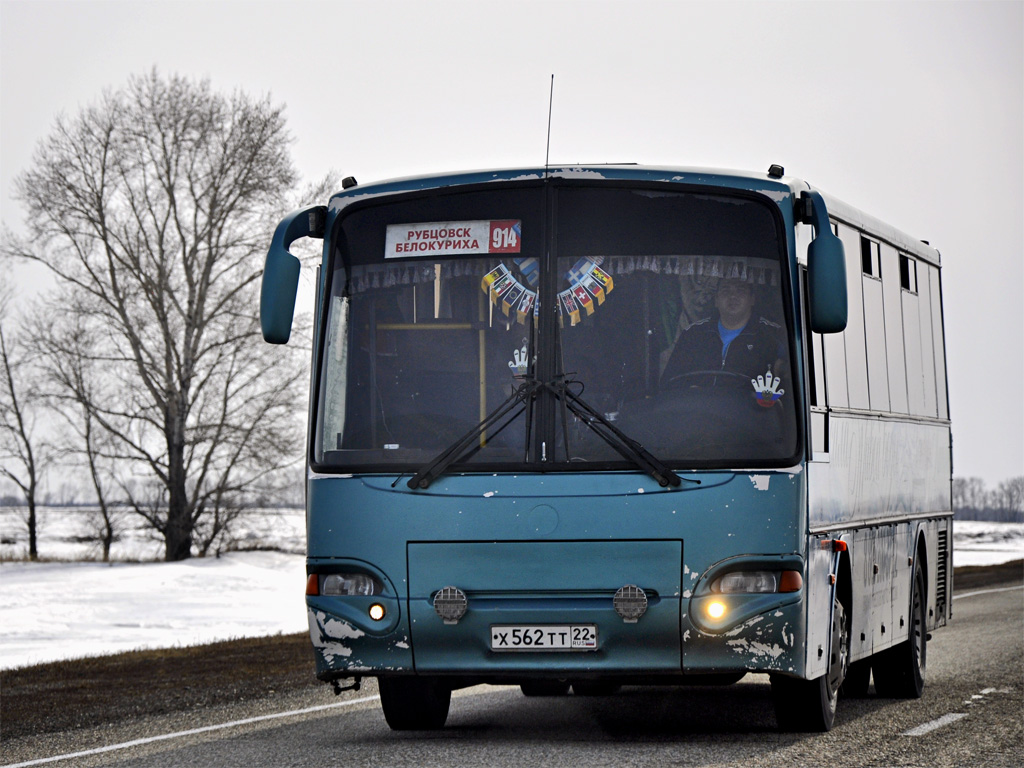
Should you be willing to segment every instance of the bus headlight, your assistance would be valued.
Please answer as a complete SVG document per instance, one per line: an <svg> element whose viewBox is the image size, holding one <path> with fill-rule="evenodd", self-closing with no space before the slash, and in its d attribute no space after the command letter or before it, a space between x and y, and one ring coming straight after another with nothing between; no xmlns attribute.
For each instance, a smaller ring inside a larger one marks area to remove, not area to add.
<svg viewBox="0 0 1024 768"><path fill-rule="evenodd" d="M706 610L709 616L713 619L720 619L725 614L726 608L725 604L720 601L716 600L709 603Z"/></svg>
<svg viewBox="0 0 1024 768"><path fill-rule="evenodd" d="M723 594L794 592L802 589L802 577L799 571L784 571L780 572L761 570L755 571L734 571L723 575L714 580L710 587L712 592Z"/></svg>
<svg viewBox="0 0 1024 768"><path fill-rule="evenodd" d="M777 588L777 579L775 573L768 571L736 571L725 574L714 581L711 586L713 592L726 594L741 593L758 593L775 592Z"/></svg>
<svg viewBox="0 0 1024 768"><path fill-rule="evenodd" d="M311 574L307 586L307 594L330 596L368 596L383 594L383 584L376 578L370 575L362 573L330 573L328 574ZM315 593L309 590L316 588Z"/></svg>

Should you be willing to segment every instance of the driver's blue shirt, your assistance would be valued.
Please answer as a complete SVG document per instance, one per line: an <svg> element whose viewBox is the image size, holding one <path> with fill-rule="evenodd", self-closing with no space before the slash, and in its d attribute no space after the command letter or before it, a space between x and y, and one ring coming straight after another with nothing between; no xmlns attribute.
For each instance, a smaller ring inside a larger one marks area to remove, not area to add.
<svg viewBox="0 0 1024 768"><path fill-rule="evenodd" d="M746 324L739 328L730 330L725 327L719 319L718 326L719 335L722 341L722 361L726 359L730 343L745 330Z"/></svg>

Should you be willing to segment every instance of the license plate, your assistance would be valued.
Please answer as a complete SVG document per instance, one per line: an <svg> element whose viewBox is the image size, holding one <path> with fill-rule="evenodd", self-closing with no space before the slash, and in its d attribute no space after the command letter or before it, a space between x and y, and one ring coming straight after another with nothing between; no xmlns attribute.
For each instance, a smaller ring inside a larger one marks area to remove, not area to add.
<svg viewBox="0 0 1024 768"><path fill-rule="evenodd" d="M492 651L591 651L597 649L597 625L591 624L563 625L492 625L490 629L491 633L490 646Z"/></svg>

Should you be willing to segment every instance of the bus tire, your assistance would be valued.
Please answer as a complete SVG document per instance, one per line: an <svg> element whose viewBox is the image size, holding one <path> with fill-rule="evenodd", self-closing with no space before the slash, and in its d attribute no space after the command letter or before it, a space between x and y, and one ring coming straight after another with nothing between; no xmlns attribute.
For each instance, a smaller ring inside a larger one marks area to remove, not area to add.
<svg viewBox="0 0 1024 768"><path fill-rule="evenodd" d="M442 683L441 679L426 677L382 677L377 679L382 708L386 720L391 729L396 731L411 730L434 730L442 728L446 721L450 707L451 689Z"/></svg>
<svg viewBox="0 0 1024 768"><path fill-rule="evenodd" d="M565 680L532 680L521 683L520 687L523 694L528 697L539 697L562 696L568 694L570 686L569 682Z"/></svg>
<svg viewBox="0 0 1024 768"><path fill-rule="evenodd" d="M915 566L912 589L910 637L906 640L878 654L873 661L873 672L876 693L881 697L892 698L920 698L923 694L926 666L927 642L926 613L926 584L922 566L919 560Z"/></svg>
<svg viewBox="0 0 1024 768"><path fill-rule="evenodd" d="M845 610L841 602L835 599L834 604L829 656L829 667L825 674L813 680L806 680L778 675L770 676L773 701L778 727L783 731L806 732L828 732L833 726L839 690L843 682L848 664L848 631Z"/></svg>

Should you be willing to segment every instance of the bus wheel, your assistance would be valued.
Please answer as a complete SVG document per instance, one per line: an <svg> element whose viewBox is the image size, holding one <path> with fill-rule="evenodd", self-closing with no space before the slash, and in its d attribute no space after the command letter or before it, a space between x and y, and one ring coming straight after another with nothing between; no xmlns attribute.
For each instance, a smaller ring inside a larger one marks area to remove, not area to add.
<svg viewBox="0 0 1024 768"><path fill-rule="evenodd" d="M566 695L569 692L570 684L567 680L532 680L521 683L520 687L523 694L528 697L535 697L558 696Z"/></svg>
<svg viewBox="0 0 1024 768"><path fill-rule="evenodd" d="M436 730L444 726L450 708L451 690L437 678L421 677L380 677L378 683L381 703L386 721L392 730Z"/></svg>
<svg viewBox="0 0 1024 768"><path fill-rule="evenodd" d="M803 732L823 732L831 730L834 720L839 689L843 682L848 667L848 632L845 611L842 604L837 599L834 603L829 667L825 674L813 680L805 680L777 675L771 675L771 687L777 723L781 730Z"/></svg>
<svg viewBox="0 0 1024 768"><path fill-rule="evenodd" d="M622 688L621 684L612 681L594 680L585 680L583 681L574 681L572 684L573 693L578 696L606 696L615 694Z"/></svg>
<svg viewBox="0 0 1024 768"><path fill-rule="evenodd" d="M893 698L920 698L923 693L926 664L927 638L925 605L926 595L925 577L919 561L915 567L912 589L910 635L907 640L880 653L874 658L873 669L876 694L882 697Z"/></svg>

